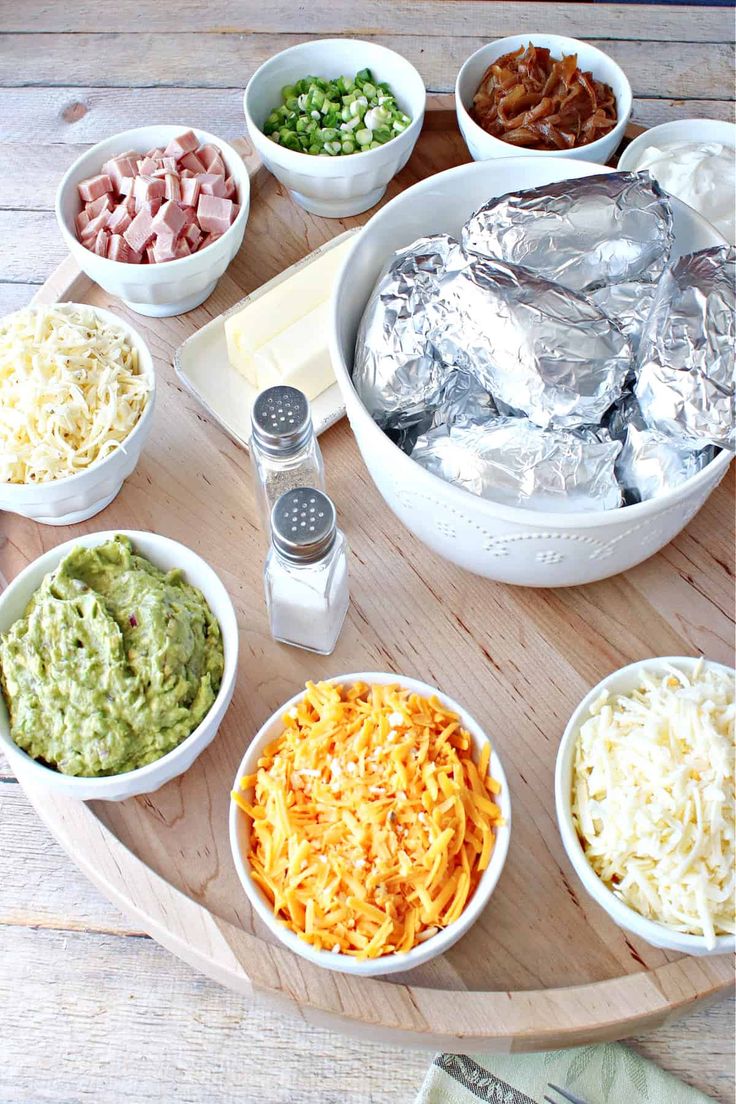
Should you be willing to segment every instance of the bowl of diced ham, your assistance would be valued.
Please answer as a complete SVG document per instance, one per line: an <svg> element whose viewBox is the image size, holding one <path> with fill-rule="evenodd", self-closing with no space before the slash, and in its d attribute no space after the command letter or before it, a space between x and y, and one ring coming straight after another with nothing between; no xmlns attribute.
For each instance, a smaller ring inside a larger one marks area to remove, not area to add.
<svg viewBox="0 0 736 1104"><path fill-rule="evenodd" d="M197 307L212 293L218 280L241 247L249 210L250 187L246 167L235 149L208 132L169 124L130 129L95 145L74 162L62 180L57 193L56 214L65 241L83 271L108 292L122 298L130 308L144 315L161 317L179 314Z"/></svg>

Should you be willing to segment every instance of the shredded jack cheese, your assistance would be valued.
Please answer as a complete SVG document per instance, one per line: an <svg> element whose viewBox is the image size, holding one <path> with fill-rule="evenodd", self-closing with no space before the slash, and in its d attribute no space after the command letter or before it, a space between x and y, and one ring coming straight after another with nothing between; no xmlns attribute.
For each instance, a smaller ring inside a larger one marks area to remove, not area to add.
<svg viewBox="0 0 736 1104"><path fill-rule="evenodd" d="M602 695L580 729L574 763L572 812L578 834L591 867L624 903L646 917L681 932L703 936L711 949L718 934L734 933L735 852L734 847L734 678L700 660L691 677L671 667L662 675L644 671L639 688L631 694Z"/></svg>
<svg viewBox="0 0 736 1104"><path fill-rule="evenodd" d="M119 327L108 324L89 308L73 304L22 309L0 321L0 483L44 483L78 473L121 446L139 420L149 397L149 383L140 371L137 353Z"/></svg>
<svg viewBox="0 0 736 1104"><path fill-rule="evenodd" d="M474 763L470 736L436 698L426 700L397 686L336 686L308 683L304 699L283 718L284 733L263 752L256 774L244 777L231 797L252 820L249 861L253 878L273 905L274 914L313 947L365 959L408 950L459 918L491 858L497 827L504 822L494 798L501 786L487 774L491 749L487 743Z"/></svg>

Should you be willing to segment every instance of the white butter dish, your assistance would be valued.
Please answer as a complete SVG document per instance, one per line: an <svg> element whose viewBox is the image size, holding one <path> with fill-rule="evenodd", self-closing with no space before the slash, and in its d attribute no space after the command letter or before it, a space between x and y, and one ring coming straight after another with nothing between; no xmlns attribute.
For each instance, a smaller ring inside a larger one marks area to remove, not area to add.
<svg viewBox="0 0 736 1104"><path fill-rule="evenodd" d="M177 349L174 358L175 371L181 382L203 407L212 420L218 423L233 440L245 449L249 448L251 409L259 390L229 364L224 324L226 319L261 297L327 252L357 233L358 229L351 229L332 239L264 284L192 335ZM310 401L315 434L319 435L345 415L345 405L337 382L333 384Z"/></svg>

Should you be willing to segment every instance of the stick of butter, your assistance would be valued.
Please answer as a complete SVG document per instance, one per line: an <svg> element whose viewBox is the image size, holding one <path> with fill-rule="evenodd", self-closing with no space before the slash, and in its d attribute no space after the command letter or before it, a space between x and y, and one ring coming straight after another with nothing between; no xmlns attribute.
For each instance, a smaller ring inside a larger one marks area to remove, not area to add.
<svg viewBox="0 0 736 1104"><path fill-rule="evenodd" d="M352 235L247 304L224 322L230 366L244 376L253 387L259 390L278 384L296 386L312 400L335 381L328 349L329 304L337 272L352 241Z"/></svg>

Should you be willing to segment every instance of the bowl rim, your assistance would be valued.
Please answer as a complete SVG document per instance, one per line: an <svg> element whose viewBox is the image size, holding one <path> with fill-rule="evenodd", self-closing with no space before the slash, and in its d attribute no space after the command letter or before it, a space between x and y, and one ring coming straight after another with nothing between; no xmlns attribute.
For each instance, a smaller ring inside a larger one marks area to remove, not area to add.
<svg viewBox="0 0 736 1104"><path fill-rule="evenodd" d="M61 208L62 199L73 186L72 179L82 163L110 142L125 138L134 141L134 136L145 130L174 130L180 133L191 130L207 144L215 144L232 156L237 167L239 188L243 193L240 209L235 219L214 244L232 237L232 232L244 227L248 217L250 204L250 178L242 157L228 142L201 128L167 123L153 123L112 134L88 148L74 160L62 177L56 191L54 207L57 222L70 250L81 249L94 258L96 263L108 266L107 272L124 270L130 272L177 272L181 274L185 271L182 266L196 267L196 262L202 263L205 251L180 258L154 265L141 266L100 256L87 249L69 226Z"/></svg>
<svg viewBox="0 0 736 1104"><path fill-rule="evenodd" d="M360 682L388 685L397 684L425 697L436 695L443 704L460 716L463 725L470 733L475 746L483 741L491 744L490 771L502 786L498 801L506 822L495 832L496 840L489 865L482 874L474 893L456 921L408 951L400 954L396 952L373 959L360 960L348 955L314 949L277 919L259 887L252 880L248 863L239 846L238 833L246 815L230 797L229 836L233 861L241 884L251 905L272 934L288 949L315 964L330 970L360 976L378 976L410 970L442 954L469 930L490 902L505 865L509 849L512 824L512 803L507 776L493 742L472 715L455 700L436 687L417 679L392 672L351 672L319 680L330 684L349 685ZM283 714L303 699L306 688L299 691L270 715L250 741L236 771L232 788L238 790L241 776L253 772L262 748L275 738L268 732L282 721Z"/></svg>
<svg viewBox="0 0 736 1104"><path fill-rule="evenodd" d="M622 153L619 159L619 169L623 171L637 171L635 166L638 156L652 145L656 145L658 136L665 137L666 133L690 127L696 130L705 126L710 127L713 123L720 127L730 128L731 138L731 145L736 151L736 124L726 120L721 120L701 118L685 118L668 120L644 131L633 139ZM724 141L720 139L701 137L700 142L715 141ZM671 141L678 140L673 133ZM692 140L698 140L694 134ZM683 136L682 141L688 140Z"/></svg>
<svg viewBox="0 0 736 1104"><path fill-rule="evenodd" d="M101 471L104 465L118 458L119 454L127 452L132 441L146 429L153 415L157 391L156 373L151 352L141 333L124 318L104 308L92 304L63 301L50 304L31 303L2 317L1 323L14 315L29 309L44 310L48 305L57 309L80 308L90 310L108 322L121 328L139 353L139 364L149 383L148 397L141 415L127 436L112 452L94 461L86 468L55 480L39 483L12 483L0 480L0 495L22 498L31 490L40 494L43 489L51 490L60 487L67 487L89 475Z"/></svg>
<svg viewBox="0 0 736 1104"><path fill-rule="evenodd" d="M588 691L573 711L562 735L555 760L554 785L555 808L559 833L568 859L588 894L621 927L634 933L653 945L681 952L714 955L728 952L736 949L736 935L728 934L717 935L715 948L706 948L704 936L678 932L664 923L647 918L617 897L595 872L587 859L573 824L571 808L572 757L580 726L594 703L603 691L620 681L635 683L639 671L663 669L670 666L690 674L701 661L707 666L735 676L734 668L700 656L653 657L632 662L609 673Z"/></svg>
<svg viewBox="0 0 736 1104"><path fill-rule="evenodd" d="M521 38L534 45L534 39L544 39L565 51L564 46L572 45L585 47L586 51L592 51L597 60L603 58L614 67L620 82L620 91L614 90L618 116L617 122L609 132L593 142L564 151L551 151L526 149L518 156L529 156L534 158L563 156L563 159L574 159L572 155L582 150L594 153L599 151L617 135L621 134L628 124L633 108L633 91L625 72L609 54L590 43L570 36L537 32L537 33L510 35L488 42L470 55L463 63L458 72L455 84L455 94L456 112L475 139L484 139L510 150L509 156L513 156L513 147L502 139L489 134L473 120L462 99L461 85L471 64L487 51L515 43ZM497 56L501 56L508 50L502 49Z"/></svg>
<svg viewBox="0 0 736 1104"><path fill-rule="evenodd" d="M141 537L175 557L179 549L194 557L213 590L219 591L225 614L217 618L223 643L224 669L220 686L214 701L201 721L184 740L158 759L133 770L103 776L65 775L33 758L12 740L9 723L0 715L0 746L4 748L11 762L17 760L26 778L48 788L50 775L63 779L64 793L74 798L73 789L85 790L84 800L105 799L107 790L117 790L122 782L136 784L155 779L162 769L187 753L188 749L197 741L224 704L228 702L237 677L239 638L236 613L227 589L217 573L197 552L180 542L152 531L113 529L80 534L42 553L23 568L0 595L0 612L12 597L27 590L26 605L40 584L29 590L29 578L43 567L45 575L54 570L64 556L76 546L95 547L118 536L129 537L135 551ZM199 585L188 578L188 571L184 569L185 579L200 590ZM92 788L100 793L90 794Z"/></svg>
<svg viewBox="0 0 736 1104"><path fill-rule="evenodd" d="M428 191L437 186L438 180L491 171L506 163L523 169L525 159L529 167L557 163L574 179L579 166L590 169L578 175L590 176L618 171L613 168L580 159L556 158L550 153L545 161L520 155L474 161L450 168L418 182L392 198L374 214L354 238L338 272L330 308L331 317L329 339L333 368L351 420L355 417L361 419L361 431L365 432L380 450L382 440L393 450L393 461L427 488L442 489L460 503L492 520L568 529L575 528L589 529L598 528L613 518L639 521L648 516L654 516L678 503L686 490L691 491L708 482L715 465L724 475L735 454L724 449L707 465L679 485L655 498L605 511L560 513L533 510L495 502L449 482L418 464L385 434L373 419L357 393L338 338L340 317L340 295L346 285L345 276L352 268L354 255L361 248L373 225L391 216L394 209L416 190ZM701 215L675 197L669 197L673 206L681 208L710 235L721 239L720 244L727 244L720 232Z"/></svg>
<svg viewBox="0 0 736 1104"><path fill-rule="evenodd" d="M380 155L392 147L396 150L398 141L417 137L422 126L426 105L426 87L421 76L415 66L401 54L377 42L348 37L315 39L293 45L270 56L256 69L247 82L243 96L243 107L249 134L256 140L268 141L278 152L279 166L301 172L310 162L314 165L350 164L367 165L378 158L370 155ZM416 92L421 88L424 102L405 130L378 148L361 151L359 156L321 159L304 151L291 150L271 141L261 128L255 123L250 107L253 89L266 72L284 58L291 55L297 56L307 49L328 46L335 51L335 65L341 47L356 45L385 56L390 55L404 67L411 82L417 85Z"/></svg>

